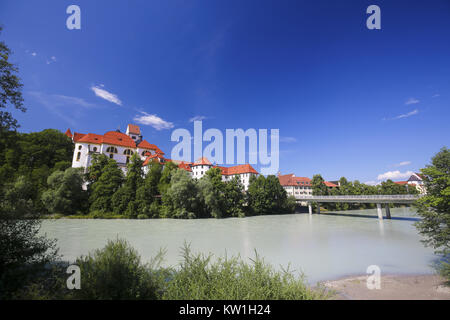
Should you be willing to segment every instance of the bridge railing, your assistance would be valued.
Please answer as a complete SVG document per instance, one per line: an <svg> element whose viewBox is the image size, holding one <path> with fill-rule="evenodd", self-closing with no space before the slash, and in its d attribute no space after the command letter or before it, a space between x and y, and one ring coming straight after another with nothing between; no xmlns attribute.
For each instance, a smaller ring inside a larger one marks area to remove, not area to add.
<svg viewBox="0 0 450 320"><path fill-rule="evenodd" d="M323 199L334 200L332 199L339 200L344 200L348 199L355 200L361 199L380 200L388 199L411 200L415 200L420 198L420 195L350 195L328 196L323 196L317 195L315 196L299 196L295 198L300 199L316 200Z"/></svg>

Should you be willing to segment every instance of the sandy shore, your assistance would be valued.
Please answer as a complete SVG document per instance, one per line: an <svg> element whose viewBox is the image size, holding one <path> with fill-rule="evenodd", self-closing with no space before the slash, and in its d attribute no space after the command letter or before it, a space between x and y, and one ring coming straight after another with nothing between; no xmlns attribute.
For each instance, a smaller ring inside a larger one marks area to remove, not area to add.
<svg viewBox="0 0 450 320"><path fill-rule="evenodd" d="M361 300L450 300L450 287L444 285L444 279L437 275L383 275L381 278L381 288L370 290L367 287L367 275L342 278L343 279L322 282L327 288L337 293L335 299L344 300L350 299Z"/></svg>

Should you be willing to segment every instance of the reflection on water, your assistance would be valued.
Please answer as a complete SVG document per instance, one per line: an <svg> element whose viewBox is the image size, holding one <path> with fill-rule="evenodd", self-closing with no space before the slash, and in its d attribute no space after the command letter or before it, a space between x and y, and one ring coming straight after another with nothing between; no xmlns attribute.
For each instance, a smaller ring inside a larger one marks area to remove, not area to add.
<svg viewBox="0 0 450 320"><path fill-rule="evenodd" d="M304 214L251 217L247 218L184 220L44 220L41 232L52 238L57 238L61 253L67 260L72 261L79 255L86 254L91 250L103 247L108 239L119 237L126 238L140 253L144 259L148 259L161 248L167 248L166 265L176 265L180 259L180 248L185 241L191 243L192 250L219 255L240 255L245 258L254 256L254 250L275 266L286 265L290 262L293 269L303 271L311 283L321 280L330 279L352 274L365 274L367 266L374 264L380 266L382 273L432 273L430 263L434 257L432 250L423 246L416 229L413 224L418 218L412 208L391 208L392 220L378 221L376 209L364 210L344 211L328 214L315 215Z"/></svg>

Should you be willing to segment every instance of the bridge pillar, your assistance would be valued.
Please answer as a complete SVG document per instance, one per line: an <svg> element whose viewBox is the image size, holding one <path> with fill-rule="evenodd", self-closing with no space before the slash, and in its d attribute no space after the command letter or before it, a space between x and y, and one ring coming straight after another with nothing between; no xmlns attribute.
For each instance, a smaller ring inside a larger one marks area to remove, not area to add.
<svg viewBox="0 0 450 320"><path fill-rule="evenodd" d="M320 203L317 203L317 214L320 214Z"/></svg>
<svg viewBox="0 0 450 320"><path fill-rule="evenodd" d="M385 206L386 213L386 217L387 219L391 219L391 217L389 203L386 203Z"/></svg>
<svg viewBox="0 0 450 320"><path fill-rule="evenodd" d="M312 205L309 201L308 203L308 206L309 214L312 215Z"/></svg>
<svg viewBox="0 0 450 320"><path fill-rule="evenodd" d="M382 207L381 203L377 203L377 210L378 218L381 220L383 220Z"/></svg>

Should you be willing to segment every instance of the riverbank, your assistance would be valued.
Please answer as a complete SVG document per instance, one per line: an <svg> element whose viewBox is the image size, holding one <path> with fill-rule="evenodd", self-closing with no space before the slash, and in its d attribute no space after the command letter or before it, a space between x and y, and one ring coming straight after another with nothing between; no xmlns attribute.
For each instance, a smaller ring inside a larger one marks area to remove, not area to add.
<svg viewBox="0 0 450 320"><path fill-rule="evenodd" d="M445 286L445 279L438 275L431 274L427 275L397 275L392 274L381 276L381 289L369 290L366 285L368 275L354 276L323 282L326 288L336 292L335 299L340 300L450 300L450 286Z"/></svg>

